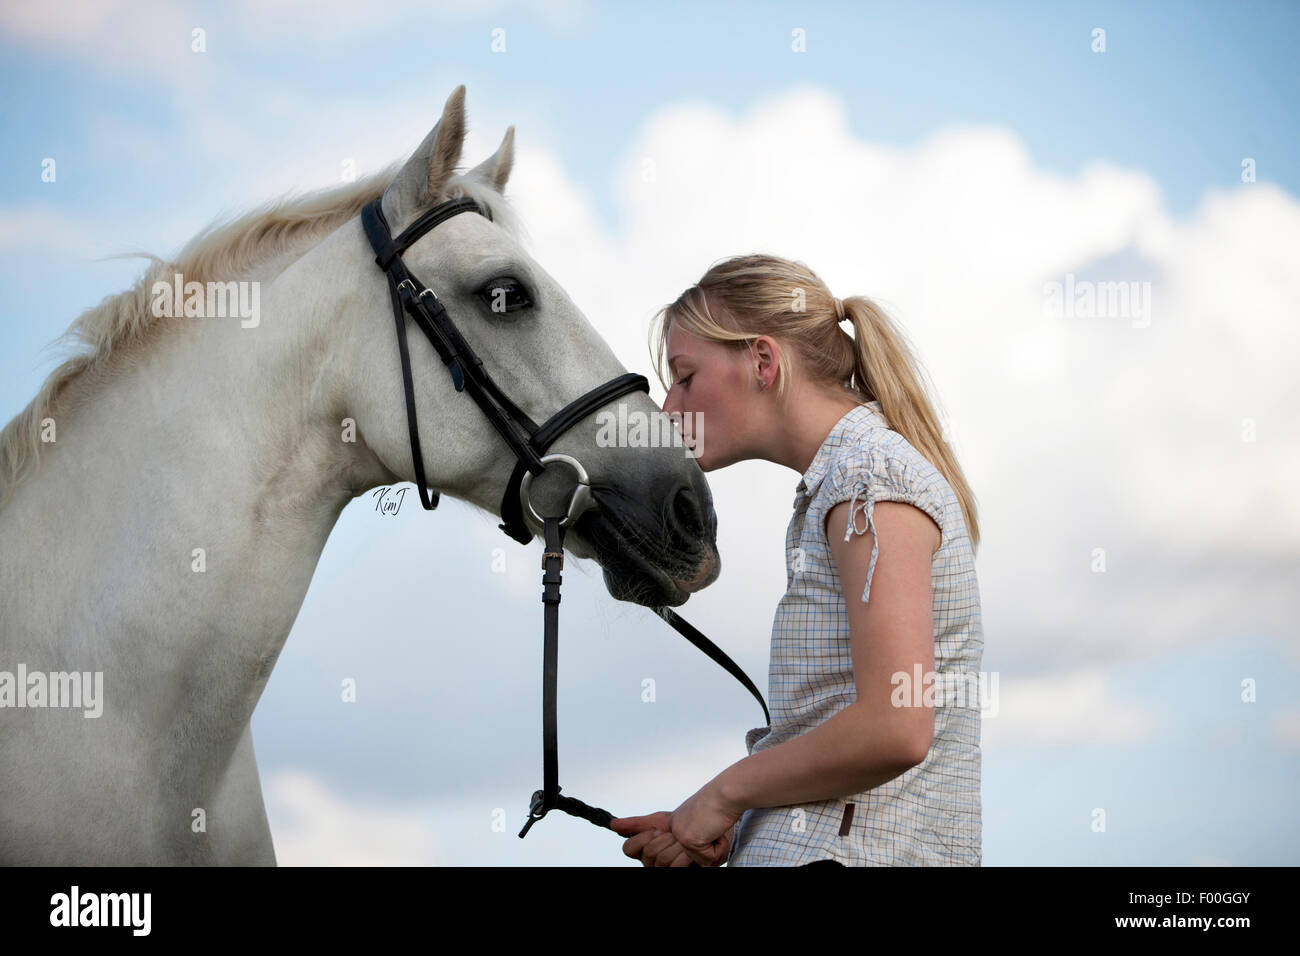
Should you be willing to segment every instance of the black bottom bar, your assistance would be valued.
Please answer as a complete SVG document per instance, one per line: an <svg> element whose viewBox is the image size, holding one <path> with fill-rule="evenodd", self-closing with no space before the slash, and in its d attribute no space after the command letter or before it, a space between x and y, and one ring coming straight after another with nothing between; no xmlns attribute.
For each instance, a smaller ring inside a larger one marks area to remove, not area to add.
<svg viewBox="0 0 1300 956"><path fill-rule="evenodd" d="M874 936L879 929L922 933L928 942L970 943L971 932L1002 940L1040 931L1049 939L1134 937L1143 941L1204 939L1227 947L1262 930L1283 931L1290 923L1294 871L1289 868L971 868L959 870L843 867L826 860L796 868L692 868L699 876L653 875L633 861L600 868L563 867L561 858L541 885L535 868L458 868L452 881L420 869L68 869L0 868L0 910L7 945L38 935L42 942L71 934L94 946L137 939L132 926L53 926L51 920L69 922L72 887L76 887L80 923L88 895L149 893L149 938L175 941L258 940L268 930L301 944L317 940L333 948L348 936L368 940L440 926L500 927L504 908L519 931L560 922L574 934L607 933L608 921L591 919L586 907L565 907L563 899L592 899L641 912L673 913L674 923L731 912L758 893L792 894L766 898L816 900L819 909L856 923L854 931ZM682 878L704 889L712 906L682 906ZM935 900L943 900L952 920L935 924ZM963 936L946 941L937 938L949 931Z"/></svg>

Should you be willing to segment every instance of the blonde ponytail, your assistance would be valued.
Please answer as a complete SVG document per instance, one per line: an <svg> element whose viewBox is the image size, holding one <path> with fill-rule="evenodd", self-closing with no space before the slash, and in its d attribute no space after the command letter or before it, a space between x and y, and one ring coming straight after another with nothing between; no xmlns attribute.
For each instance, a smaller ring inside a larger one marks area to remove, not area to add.
<svg viewBox="0 0 1300 956"><path fill-rule="evenodd" d="M940 472L953 490L961 507L973 548L977 551L980 539L976 500L950 446L943 436L943 431L924 384L924 374L901 330L876 304L866 297L854 296L843 300L844 309L854 328L854 387L878 402L889 427L900 434Z"/></svg>

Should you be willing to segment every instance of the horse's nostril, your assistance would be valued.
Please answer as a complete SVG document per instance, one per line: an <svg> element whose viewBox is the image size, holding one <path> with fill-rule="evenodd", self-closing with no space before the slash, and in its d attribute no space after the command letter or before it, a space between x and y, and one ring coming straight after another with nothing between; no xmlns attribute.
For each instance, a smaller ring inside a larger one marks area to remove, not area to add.
<svg viewBox="0 0 1300 956"><path fill-rule="evenodd" d="M688 489L682 489L675 498L673 506L675 519L679 527L693 531L702 527L702 521L699 507L692 492Z"/></svg>

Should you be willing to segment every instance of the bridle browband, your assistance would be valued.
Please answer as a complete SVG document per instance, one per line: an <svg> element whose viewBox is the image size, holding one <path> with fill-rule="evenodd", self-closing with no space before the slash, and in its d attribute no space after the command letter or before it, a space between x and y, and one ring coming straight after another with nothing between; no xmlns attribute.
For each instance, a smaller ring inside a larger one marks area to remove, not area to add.
<svg viewBox="0 0 1300 956"><path fill-rule="evenodd" d="M528 819L519 836L554 808L607 828L612 818L608 812L560 794L558 782L556 696L558 665L558 612L565 531L589 508L597 508L583 465L568 455L544 454L555 441L577 423L611 401L635 391L650 391L645 375L625 373L593 389L561 408L539 427L504 394L456 326L435 293L407 269L401 256L414 242L446 220L461 213L475 212L492 221L490 209L471 198L456 198L438 204L393 238L378 197L363 208L360 219L378 264L387 276L397 335L416 488L424 510L436 509L439 493L429 494L419 439L405 316L410 315L448 368L457 392L468 391L518 459L501 502L502 531L523 545L534 538L523 519L524 505L543 526L545 543L543 558L544 648L544 788L533 793ZM579 480L566 515L543 517L536 512L529 496L531 478L543 472L548 463L563 463L573 468ZM740 681L758 700L770 725L766 702L749 677L720 649L668 607L658 607L656 613Z"/></svg>

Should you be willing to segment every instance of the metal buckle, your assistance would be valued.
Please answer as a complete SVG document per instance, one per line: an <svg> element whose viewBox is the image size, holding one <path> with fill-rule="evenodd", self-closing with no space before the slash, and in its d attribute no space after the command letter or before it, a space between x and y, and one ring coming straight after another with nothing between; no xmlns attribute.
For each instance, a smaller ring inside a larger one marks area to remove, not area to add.
<svg viewBox="0 0 1300 956"><path fill-rule="evenodd" d="M538 790L533 793L530 803L529 814L526 822L519 835L520 839L524 837L533 824L544 817L548 811L543 809L544 797L544 790Z"/></svg>
<svg viewBox="0 0 1300 956"><path fill-rule="evenodd" d="M558 557L560 560L560 570L563 570L563 565L564 553L561 551L557 552L545 551L542 556L542 569L545 570L546 566L546 559L553 557Z"/></svg>
<svg viewBox="0 0 1300 956"><path fill-rule="evenodd" d="M576 472L578 481L565 516L560 522L560 527L567 527L573 524L584 512L597 506L590 490L588 476L584 468L576 459L564 454L551 454L539 459L543 466L555 462L567 464ZM532 472L525 472L522 479L520 492L523 503L539 525L545 525L545 519L536 511L531 502L530 487L533 476Z"/></svg>

